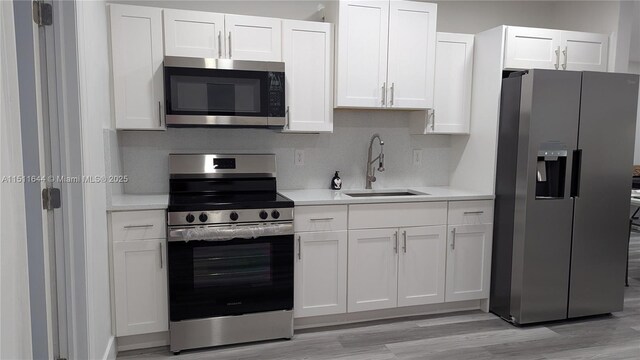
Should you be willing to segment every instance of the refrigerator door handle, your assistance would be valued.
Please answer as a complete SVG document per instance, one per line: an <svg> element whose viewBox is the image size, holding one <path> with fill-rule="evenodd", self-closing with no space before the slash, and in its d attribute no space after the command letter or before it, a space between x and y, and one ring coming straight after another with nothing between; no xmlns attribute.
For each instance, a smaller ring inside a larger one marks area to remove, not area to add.
<svg viewBox="0 0 640 360"><path fill-rule="evenodd" d="M582 149L578 149L573 151L572 169L571 178L571 183L570 196L573 198L579 197L580 191L581 164L582 162Z"/></svg>

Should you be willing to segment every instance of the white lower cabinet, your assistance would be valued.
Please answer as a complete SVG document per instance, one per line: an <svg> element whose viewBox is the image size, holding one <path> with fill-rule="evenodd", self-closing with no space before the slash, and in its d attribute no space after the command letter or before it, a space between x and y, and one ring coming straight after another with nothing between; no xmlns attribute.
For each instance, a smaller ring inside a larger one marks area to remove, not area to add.
<svg viewBox="0 0 640 360"><path fill-rule="evenodd" d="M446 291L445 298L446 302L489 298L489 293L491 266L492 235L493 224L480 224L478 225L460 225L448 227L448 240L446 274Z"/></svg>
<svg viewBox="0 0 640 360"><path fill-rule="evenodd" d="M331 232L312 232L296 234L295 285L294 314L295 318L345 313L347 308L346 300L347 286L347 231L333 231Z"/></svg>
<svg viewBox="0 0 640 360"><path fill-rule="evenodd" d="M151 239L152 240L117 241L113 242L113 272L116 321L116 336L124 336L166 331L168 330L168 305L165 239Z"/></svg>
<svg viewBox="0 0 640 360"><path fill-rule="evenodd" d="M488 299L491 265L493 200L476 200L471 201L454 201L366 204L310 206L296 207L295 300L295 318L339 314L470 300Z"/></svg>
<svg viewBox="0 0 640 360"><path fill-rule="evenodd" d="M352 312L390 308L397 306L397 274L398 228L386 229L349 230L348 261L348 312Z"/></svg>
<svg viewBox="0 0 640 360"><path fill-rule="evenodd" d="M400 244L398 270L398 306L405 306L420 305L444 302L446 255L446 226L434 226L400 229Z"/></svg>
<svg viewBox="0 0 640 360"><path fill-rule="evenodd" d="M404 306L422 305L445 302L446 225L434 226L382 229L358 230L349 230L349 265L348 312L383 309Z"/></svg>

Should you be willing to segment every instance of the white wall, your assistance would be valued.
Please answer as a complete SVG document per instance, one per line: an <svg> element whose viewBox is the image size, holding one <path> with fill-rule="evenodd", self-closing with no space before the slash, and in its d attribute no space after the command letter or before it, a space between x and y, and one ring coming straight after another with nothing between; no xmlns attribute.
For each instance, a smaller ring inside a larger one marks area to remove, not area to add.
<svg viewBox="0 0 640 360"><path fill-rule="evenodd" d="M22 183L2 183L0 190L0 318L0 359L32 359L32 347L28 275L24 189ZM2 1L0 7L0 119L0 177L22 175L22 152L16 52L12 2Z"/></svg>
<svg viewBox="0 0 640 360"><path fill-rule="evenodd" d="M294 19L320 21L321 14L318 10L318 5L325 6L329 1L304 0L294 1L289 1L254 0L250 1L244 0L237 0L233 1L225 0L210 1L192 0L115 0L108 3L118 3L157 7L172 8L213 12L248 15Z"/></svg>
<svg viewBox="0 0 640 360"><path fill-rule="evenodd" d="M565 30L592 32L610 34L618 30L618 22L620 5L620 1L555 1L552 14L554 27Z"/></svg>
<svg viewBox="0 0 640 360"><path fill-rule="evenodd" d="M629 60L628 71L631 73L640 74L640 1L635 1L631 9L630 10L632 21L630 32L630 43ZM635 147L634 164L640 165L640 99L639 97L638 120L636 124L636 138Z"/></svg>
<svg viewBox="0 0 640 360"><path fill-rule="evenodd" d="M279 189L328 188L335 170L340 170L344 189L363 188L365 184L365 172L368 144L373 133L379 133L385 143L385 172L376 175L378 180L373 187L397 187L439 185L447 185L449 173L448 167L450 143L450 137L441 135L427 136L410 136L408 130L408 113L399 111L369 111L339 110L334 113L334 134L285 134L263 129L170 129L165 132L149 132L135 131L119 132L118 138L123 162L124 173L130 176L129 183L125 184L125 192L131 193L168 192L168 154L174 152L252 152L275 153L277 159L278 185ZM412 149L423 149L423 160L420 166L412 166ZM294 166L294 149L305 150L304 166Z"/></svg>
<svg viewBox="0 0 640 360"><path fill-rule="evenodd" d="M107 20L106 5L104 1L79 1L76 5L76 14L78 34L78 54L79 78L81 99L80 104L81 111L83 175L105 175L105 150L103 132L103 124L110 124L111 111L109 83L110 79L109 54L107 39ZM111 330L111 323L108 257L109 251L106 212L106 185L102 183L84 183L83 187L84 199L87 283L88 301L87 306L89 326L89 350L90 358L97 359L115 355Z"/></svg>
<svg viewBox="0 0 640 360"><path fill-rule="evenodd" d="M514 25L538 27L551 27L555 25L553 15L556 1L435 1L438 5L438 14L437 31L448 32L469 33L474 34L502 25Z"/></svg>

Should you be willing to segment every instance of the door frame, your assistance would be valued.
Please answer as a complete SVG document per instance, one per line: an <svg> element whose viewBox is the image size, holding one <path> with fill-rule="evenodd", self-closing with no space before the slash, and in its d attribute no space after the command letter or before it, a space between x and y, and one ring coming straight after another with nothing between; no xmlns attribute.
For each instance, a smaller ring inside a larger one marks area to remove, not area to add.
<svg viewBox="0 0 640 360"><path fill-rule="evenodd" d="M33 20L33 1L13 0L15 15L19 71L21 116L25 174L39 176L44 179L25 187L26 213L29 220L28 234L31 313L34 358L55 358L76 359L89 358L90 330L87 308L88 293L87 289L84 196L81 182L55 181L61 177L82 179L82 151L76 20L76 2L60 0L44 0L52 7L53 25L39 26ZM61 189L61 208L47 211L42 208L42 189L53 186Z"/></svg>

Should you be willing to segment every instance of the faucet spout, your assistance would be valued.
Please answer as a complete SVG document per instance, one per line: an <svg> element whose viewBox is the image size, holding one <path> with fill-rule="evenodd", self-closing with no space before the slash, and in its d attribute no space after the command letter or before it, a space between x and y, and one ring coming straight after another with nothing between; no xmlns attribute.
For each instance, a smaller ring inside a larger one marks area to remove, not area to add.
<svg viewBox="0 0 640 360"><path fill-rule="evenodd" d="M384 151L383 153L384 146L384 142L377 133L372 136L369 144L367 161L366 172L366 182L365 189L372 189L372 182L375 182L376 180L375 174L376 168L371 166L378 160L378 171L381 172L385 170L384 165ZM372 152L374 141L377 139L380 145L380 152L377 157L372 159Z"/></svg>

